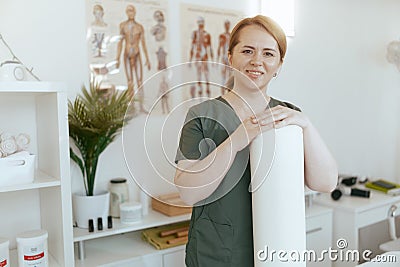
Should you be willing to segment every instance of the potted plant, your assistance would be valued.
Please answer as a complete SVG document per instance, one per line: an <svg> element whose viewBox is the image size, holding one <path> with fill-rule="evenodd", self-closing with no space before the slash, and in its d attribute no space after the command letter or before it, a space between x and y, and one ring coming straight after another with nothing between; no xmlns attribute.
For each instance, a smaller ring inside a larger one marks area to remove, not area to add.
<svg viewBox="0 0 400 267"><path fill-rule="evenodd" d="M75 147L70 146L70 158L78 165L82 175L85 187L85 196L79 196L74 193L73 200L74 215L79 227L88 228L88 218L93 219L95 226L98 217L106 218L108 214L109 198L108 192L102 197L106 199L106 207L101 208L97 211L104 214L94 214L93 199L95 195L94 191L96 176L96 172L100 155L114 140L117 137L125 123L133 117L133 113L130 105L131 95L128 91L115 91L100 89L100 83L91 80L89 89L82 85L81 94L77 96L73 102L69 100L68 107L69 135ZM85 218L79 219L77 214L82 205L76 202L82 199L88 199L89 203L89 211L83 211Z"/></svg>

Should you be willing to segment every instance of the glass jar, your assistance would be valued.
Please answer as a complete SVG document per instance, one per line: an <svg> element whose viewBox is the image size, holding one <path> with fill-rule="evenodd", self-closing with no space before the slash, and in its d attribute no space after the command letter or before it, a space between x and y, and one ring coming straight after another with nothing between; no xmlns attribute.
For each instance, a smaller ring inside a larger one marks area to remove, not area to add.
<svg viewBox="0 0 400 267"><path fill-rule="evenodd" d="M120 210L119 206L123 203L128 201L129 199L129 193L128 189L127 180L124 178L116 178L110 180L109 188L110 194L110 214L112 217L119 218L120 216Z"/></svg>

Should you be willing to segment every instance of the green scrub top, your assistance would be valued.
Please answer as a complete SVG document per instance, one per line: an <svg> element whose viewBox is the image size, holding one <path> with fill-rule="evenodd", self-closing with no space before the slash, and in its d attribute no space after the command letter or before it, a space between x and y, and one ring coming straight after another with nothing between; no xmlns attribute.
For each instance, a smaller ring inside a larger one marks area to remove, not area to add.
<svg viewBox="0 0 400 267"><path fill-rule="evenodd" d="M197 203L193 208L190 224L189 237L186 247L185 263L189 267L254 267L252 219L252 199L249 191L250 177L249 146L241 151L237 153L232 165L216 190L206 199ZM176 158L176 162L183 159L203 159L233 133L240 124L240 120L230 105L221 97L203 102L190 108L187 115L181 134L178 152ZM285 106L300 111L295 105L271 98L269 104L271 108L277 105Z"/></svg>

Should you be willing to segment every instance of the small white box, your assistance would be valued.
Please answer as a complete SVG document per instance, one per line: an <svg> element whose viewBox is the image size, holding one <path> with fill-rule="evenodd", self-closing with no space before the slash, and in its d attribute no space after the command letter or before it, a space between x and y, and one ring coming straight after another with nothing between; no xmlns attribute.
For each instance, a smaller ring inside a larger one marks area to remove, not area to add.
<svg viewBox="0 0 400 267"><path fill-rule="evenodd" d="M35 161L36 155L32 155L28 153L17 153L4 158L0 158L0 186L10 186L14 185L32 183L34 179L35 165Z"/></svg>
<svg viewBox="0 0 400 267"><path fill-rule="evenodd" d="M142 218L142 206L140 203L133 201L129 201L131 202L125 202L121 204L120 205L120 219L121 223L126 224L131 224L140 221Z"/></svg>

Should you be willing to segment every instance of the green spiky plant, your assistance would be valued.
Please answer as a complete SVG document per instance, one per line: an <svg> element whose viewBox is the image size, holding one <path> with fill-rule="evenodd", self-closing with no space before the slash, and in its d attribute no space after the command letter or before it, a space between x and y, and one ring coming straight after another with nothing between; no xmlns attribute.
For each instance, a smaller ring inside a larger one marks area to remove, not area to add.
<svg viewBox="0 0 400 267"><path fill-rule="evenodd" d="M93 196L97 168L99 157L109 144L113 142L120 132L125 123L133 117L133 113L130 105L131 95L128 90L124 91L113 91L110 95L108 91L100 89L100 84L91 80L89 91L82 85L81 95L77 95L74 101L68 101L69 136L73 141L80 155L74 152L74 149L70 148L70 157L79 167L82 173L83 177L87 196Z"/></svg>

